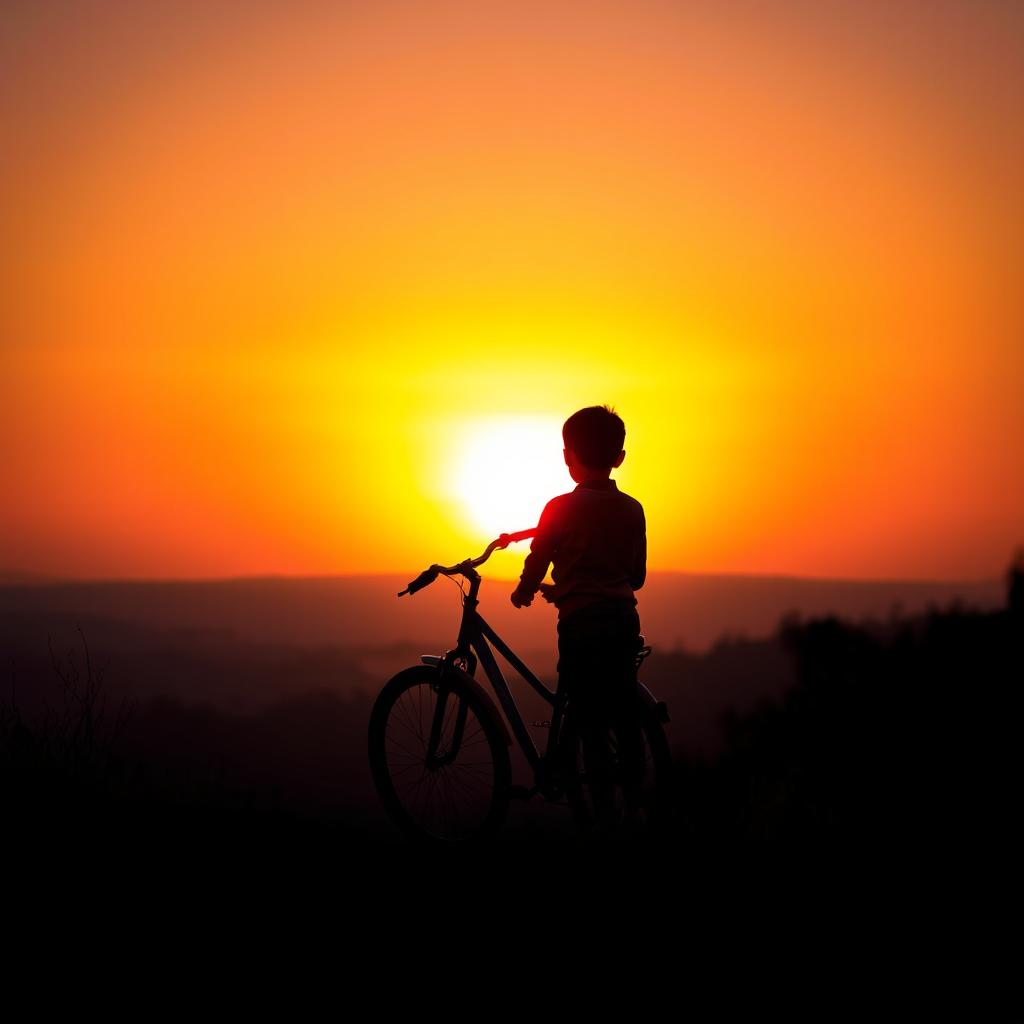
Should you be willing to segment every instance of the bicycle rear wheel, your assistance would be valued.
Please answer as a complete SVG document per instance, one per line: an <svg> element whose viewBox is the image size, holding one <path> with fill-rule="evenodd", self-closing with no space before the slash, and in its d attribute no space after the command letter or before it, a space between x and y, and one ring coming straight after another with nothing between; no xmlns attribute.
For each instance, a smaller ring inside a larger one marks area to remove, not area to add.
<svg viewBox="0 0 1024 1024"><path fill-rule="evenodd" d="M417 666L401 671L382 688L371 713L368 736L371 771L377 791L389 816L409 839L430 842L474 842L492 837L503 823L507 810L511 771L509 753L493 708L486 707L486 698L453 673L443 678L436 667Z"/></svg>
<svg viewBox="0 0 1024 1024"><path fill-rule="evenodd" d="M673 810L672 759L670 746L661 721L654 710L643 702L641 710L644 762L640 799L640 807L645 818L644 833L652 837L668 834ZM581 832L588 832L594 827L597 817L583 752L583 745L569 704L560 743L566 797L577 827ZM625 810L625 801L617 738L614 729L609 729L607 735L610 752L615 814L621 818Z"/></svg>

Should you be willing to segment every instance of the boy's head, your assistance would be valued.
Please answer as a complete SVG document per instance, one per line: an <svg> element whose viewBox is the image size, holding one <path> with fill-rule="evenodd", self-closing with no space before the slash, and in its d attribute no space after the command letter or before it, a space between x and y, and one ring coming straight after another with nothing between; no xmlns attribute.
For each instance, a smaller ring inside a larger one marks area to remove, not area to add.
<svg viewBox="0 0 1024 1024"><path fill-rule="evenodd" d="M624 423L611 407L606 405L586 407L576 412L566 420L562 428L563 440L566 451L566 463L573 468L570 458L585 469L606 475L615 467L619 465L624 457L623 447L625 435Z"/></svg>

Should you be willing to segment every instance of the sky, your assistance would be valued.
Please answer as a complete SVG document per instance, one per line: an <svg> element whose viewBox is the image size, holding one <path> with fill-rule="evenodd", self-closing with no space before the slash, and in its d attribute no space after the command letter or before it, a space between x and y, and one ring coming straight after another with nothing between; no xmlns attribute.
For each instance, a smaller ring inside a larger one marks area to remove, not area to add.
<svg viewBox="0 0 1024 1024"><path fill-rule="evenodd" d="M626 459L612 476L646 507L649 571L763 573L825 577L966 580L999 576L1024 538L1023 189L1024 6L1011 2L577 2L439 3L11 2L0 5L0 481L0 569L94 578L409 572L477 554L494 535L532 527L546 499L575 487L563 463L560 424L579 407L609 403L626 421ZM525 545L493 556L488 574L511 579L522 569Z"/></svg>

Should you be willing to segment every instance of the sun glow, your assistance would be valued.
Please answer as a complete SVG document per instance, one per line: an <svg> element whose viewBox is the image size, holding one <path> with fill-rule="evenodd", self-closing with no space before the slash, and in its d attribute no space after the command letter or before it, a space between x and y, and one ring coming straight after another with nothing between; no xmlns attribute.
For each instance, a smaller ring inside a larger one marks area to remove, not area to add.
<svg viewBox="0 0 1024 1024"><path fill-rule="evenodd" d="M536 525L544 505L554 496L572 490L575 485L569 475L562 453L561 422L553 417L502 417L474 421L471 433L453 469L452 489L461 503L469 521L491 539L503 532L516 532Z"/></svg>
<svg viewBox="0 0 1024 1024"><path fill-rule="evenodd" d="M106 0L79 16L53 17L50 4L0 3L0 95L20 98L4 118L0 365L1 571L90 579L397 573L478 554L500 532L531 528L548 498L574 489L562 456L561 423L577 409L608 402L625 420L627 457L611 478L647 512L650 571L916 579L988 579L1020 541L1024 510L1022 236L1024 130L1016 99L1024 90L1022 4L742 4L671 3L175 4ZM484 569L492 577L519 575L528 543L497 551Z"/></svg>

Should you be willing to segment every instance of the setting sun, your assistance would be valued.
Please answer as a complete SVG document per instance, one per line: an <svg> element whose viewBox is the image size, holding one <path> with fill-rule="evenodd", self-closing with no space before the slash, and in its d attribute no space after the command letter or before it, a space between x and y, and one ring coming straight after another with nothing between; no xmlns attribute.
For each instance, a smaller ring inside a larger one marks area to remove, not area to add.
<svg viewBox="0 0 1024 1024"><path fill-rule="evenodd" d="M455 462L451 486L472 525L490 536L527 529L535 525L546 502L556 495L573 489L574 485L563 459L560 421L552 418L503 416L477 422Z"/></svg>

